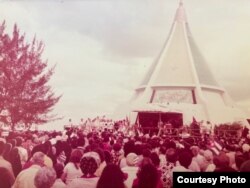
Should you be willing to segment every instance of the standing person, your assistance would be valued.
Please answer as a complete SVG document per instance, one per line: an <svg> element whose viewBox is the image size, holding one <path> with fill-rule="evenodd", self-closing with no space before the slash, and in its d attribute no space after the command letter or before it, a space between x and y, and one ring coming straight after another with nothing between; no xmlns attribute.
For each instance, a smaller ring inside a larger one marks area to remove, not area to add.
<svg viewBox="0 0 250 188"><path fill-rule="evenodd" d="M10 152L9 156L10 162L12 165L13 171L16 178L17 176L21 171L22 169L21 159L20 158L19 151L15 144L12 145L14 146ZM16 141L15 142L16 144Z"/></svg>
<svg viewBox="0 0 250 188"><path fill-rule="evenodd" d="M97 184L97 188L125 188L124 179L125 181L125 176L121 170L118 166L113 164L110 164L105 167L101 176Z"/></svg>
<svg viewBox="0 0 250 188"><path fill-rule="evenodd" d="M12 169L12 165L6 160L3 158L3 154L5 147L5 143L1 141L0 142L0 166L2 169L3 173L4 173L4 171L6 172L6 175L7 173L11 184L12 186L15 180L14 174ZM5 169L7 170L3 170ZM1 174L3 175L5 174L3 174Z"/></svg>
<svg viewBox="0 0 250 188"><path fill-rule="evenodd" d="M162 167L166 162L166 152L167 148L165 146L161 146L159 150L159 155L160 163L160 167Z"/></svg>
<svg viewBox="0 0 250 188"><path fill-rule="evenodd" d="M95 152L87 152L89 153L85 153L80 163L80 167L83 174L83 176L79 178L76 178L70 182L67 186L69 188L96 188L99 177L96 176L95 173L98 168L100 164L100 160L99 155Z"/></svg>
<svg viewBox="0 0 250 188"><path fill-rule="evenodd" d="M163 185L165 188L169 188L172 187L173 171L173 169L176 165L176 163L178 159L178 155L176 149L172 148L169 148L166 152L166 157L165 155L166 161L162 166L161 169L161 178Z"/></svg>
<svg viewBox="0 0 250 188"><path fill-rule="evenodd" d="M193 157L191 153L191 151L181 151L178 156L179 156L178 159L179 165L175 166L172 170L174 172L191 172L193 171L189 169L189 167L192 161L192 157Z"/></svg>
<svg viewBox="0 0 250 188"><path fill-rule="evenodd" d="M28 159L28 153L26 149L22 146L22 143L23 141L21 137L17 137L16 140L16 146L18 150L18 155L19 153L20 161L22 166L22 168L27 161Z"/></svg>
<svg viewBox="0 0 250 188"><path fill-rule="evenodd" d="M64 172L62 176L62 179L65 180L66 184L69 184L73 179L81 177L83 175L81 170L80 167L80 161L82 157L83 154L81 150L77 149L76 149L72 151L69 162L67 164L64 168Z"/></svg>
<svg viewBox="0 0 250 188"><path fill-rule="evenodd" d="M51 188L54 183L56 179L56 173L54 169L50 167L42 167L36 174L34 181L34 183L36 187L37 188Z"/></svg>
<svg viewBox="0 0 250 188"><path fill-rule="evenodd" d="M3 156L5 160L10 161L10 153L12 149L12 145L9 143L5 143Z"/></svg>
<svg viewBox="0 0 250 188"><path fill-rule="evenodd" d="M1 167L0 168L0 182L1 188L11 188L13 184L13 178L8 169Z"/></svg>
<svg viewBox="0 0 250 188"><path fill-rule="evenodd" d="M229 166L230 162L230 161L229 157L224 153L222 151L220 154L214 157L213 161L216 167L217 168L213 171L216 172L236 172L236 170Z"/></svg>
<svg viewBox="0 0 250 188"><path fill-rule="evenodd" d="M32 157L32 162L31 166L24 170L19 173L16 179L12 188L36 188L35 183L35 177L37 172L44 166L45 154L41 152L36 152Z"/></svg>
<svg viewBox="0 0 250 188"><path fill-rule="evenodd" d="M159 179L158 172L156 168L153 164L149 163L144 165L143 165L139 171L137 176L138 178L136 183L134 182L133 188L158 188L159 183Z"/></svg>
<svg viewBox="0 0 250 188"><path fill-rule="evenodd" d="M136 176L139 169L136 165L138 161L138 156L134 153L129 153L126 158L126 160L127 166L123 167L122 170L124 173L128 174L128 177L126 181L125 182L126 187L131 188L134 180L135 178L136 180Z"/></svg>
<svg viewBox="0 0 250 188"><path fill-rule="evenodd" d="M113 145L113 148L111 152L112 158L113 159L112 163L118 165L121 159L123 154L121 150L122 148L121 144L117 143Z"/></svg>
<svg viewBox="0 0 250 188"><path fill-rule="evenodd" d="M213 155L212 151L208 150L205 150L203 156L204 154L204 163L202 169L202 171L207 172L216 170L215 169L215 165L213 163Z"/></svg>
<svg viewBox="0 0 250 188"><path fill-rule="evenodd" d="M66 184L62 181L61 177L62 177L64 167L63 164L59 163L58 162L55 166L54 164L54 171L55 169L57 179L56 179L54 184L53 184L52 188L66 188Z"/></svg>

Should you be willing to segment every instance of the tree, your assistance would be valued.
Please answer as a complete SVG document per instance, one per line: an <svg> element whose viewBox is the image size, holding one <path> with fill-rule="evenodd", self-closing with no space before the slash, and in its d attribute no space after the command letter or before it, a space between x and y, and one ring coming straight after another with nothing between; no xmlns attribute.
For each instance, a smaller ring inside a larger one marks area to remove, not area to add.
<svg viewBox="0 0 250 188"><path fill-rule="evenodd" d="M0 114L4 111L8 111L8 119L4 118L4 116L0 116L0 121L7 123L11 126L12 130L17 124L24 124L29 127L33 124L42 124L56 119L56 115L51 115L50 113L53 109L54 105L58 102L61 96L56 96L51 87L48 83L54 72L55 66L51 68L48 68L48 61L42 59L42 54L44 49L44 45L41 41L37 41L34 36L32 43L29 44L25 42L25 34L20 35L19 31L16 25L14 27L12 36L11 36L5 32L5 25L4 21L0 27Z"/></svg>

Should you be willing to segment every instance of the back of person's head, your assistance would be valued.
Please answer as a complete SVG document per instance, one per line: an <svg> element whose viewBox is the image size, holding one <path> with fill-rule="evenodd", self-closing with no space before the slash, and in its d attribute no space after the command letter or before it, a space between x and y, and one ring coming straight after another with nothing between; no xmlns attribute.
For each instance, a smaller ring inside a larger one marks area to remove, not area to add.
<svg viewBox="0 0 250 188"><path fill-rule="evenodd" d="M144 148L146 149L143 149L143 154L142 152L143 157L150 157L151 153L151 152L148 148Z"/></svg>
<svg viewBox="0 0 250 188"><path fill-rule="evenodd" d="M242 145L242 152L245 153L249 152L250 150L250 145L245 143L245 144Z"/></svg>
<svg viewBox="0 0 250 188"><path fill-rule="evenodd" d="M38 144L36 145L32 148L31 155L32 155L37 152L43 152L44 154L43 150L44 152L43 145L42 144Z"/></svg>
<svg viewBox="0 0 250 188"><path fill-rule="evenodd" d="M179 163L186 168L188 168L192 161L192 156L191 152L187 151L181 151L179 155L179 156L178 160L179 158Z"/></svg>
<svg viewBox="0 0 250 188"><path fill-rule="evenodd" d="M128 141L128 142L124 144L124 155L125 157L130 153L134 152L135 146L135 145L134 141Z"/></svg>
<svg viewBox="0 0 250 188"><path fill-rule="evenodd" d="M155 166L156 167L158 167L160 164L160 159L157 153L153 152L152 154L151 152L150 158Z"/></svg>
<svg viewBox="0 0 250 188"><path fill-rule="evenodd" d="M37 164L43 166L44 165L45 155L43 152L38 152L34 153L31 159L31 161L35 164Z"/></svg>
<svg viewBox="0 0 250 188"><path fill-rule="evenodd" d="M56 155L59 155L64 149L64 142L60 140L59 139L55 145L56 151Z"/></svg>
<svg viewBox="0 0 250 188"><path fill-rule="evenodd" d="M215 156L213 161L217 168L222 168L229 167L230 161L229 157L224 153L220 153L219 155Z"/></svg>
<svg viewBox="0 0 250 188"><path fill-rule="evenodd" d="M151 159L146 157L147 158L143 158L141 162L140 160L139 166L140 168L145 165L150 164L154 165Z"/></svg>
<svg viewBox="0 0 250 188"><path fill-rule="evenodd" d="M167 148L171 148L176 149L176 143L174 141L170 141L166 144Z"/></svg>
<svg viewBox="0 0 250 188"><path fill-rule="evenodd" d="M37 173L34 180L34 185L35 183L36 188L51 188L53 185L56 179L56 173L54 169L52 168L46 167L42 167Z"/></svg>
<svg viewBox="0 0 250 188"><path fill-rule="evenodd" d="M54 169L56 173L56 177L58 178L62 178L61 177L63 173L64 167L61 163L58 163L54 165Z"/></svg>
<svg viewBox="0 0 250 188"><path fill-rule="evenodd" d="M103 141L103 142L108 143L109 141L109 136L104 136Z"/></svg>
<svg viewBox="0 0 250 188"><path fill-rule="evenodd" d="M138 156L134 153L129 153L126 157L126 162L128 166L136 166L136 165L138 162Z"/></svg>
<svg viewBox="0 0 250 188"><path fill-rule="evenodd" d="M165 155L167 150L166 146L161 146L159 150L160 153Z"/></svg>
<svg viewBox="0 0 250 188"><path fill-rule="evenodd" d="M122 147L121 144L117 143L116 142L113 146L113 150L116 152L120 151Z"/></svg>
<svg viewBox="0 0 250 188"><path fill-rule="evenodd" d="M98 179L97 188L125 188L124 181L124 175L120 168L116 165L112 164L110 164L105 167L99 180Z"/></svg>
<svg viewBox="0 0 250 188"><path fill-rule="evenodd" d="M16 137L16 145L17 147L21 146L23 141L21 137Z"/></svg>
<svg viewBox="0 0 250 188"><path fill-rule="evenodd" d="M81 170L84 175L84 176L89 177L93 175L94 175L94 174L98 168L100 164L100 159L99 155L95 152L87 152L89 153L85 153L82 158L80 162L80 166Z"/></svg>
<svg viewBox="0 0 250 188"><path fill-rule="evenodd" d="M5 143L1 141L0 142L0 155L3 155L3 153L5 149Z"/></svg>
<svg viewBox="0 0 250 188"><path fill-rule="evenodd" d="M198 146L193 146L189 149L191 149L193 156L197 156L199 154L199 150L200 150Z"/></svg>
<svg viewBox="0 0 250 188"><path fill-rule="evenodd" d="M80 161L83 155L83 152L79 149L74 149L71 154L70 157L70 162L75 163L73 164L80 163Z"/></svg>
<svg viewBox="0 0 250 188"><path fill-rule="evenodd" d="M85 144L85 139L82 135L80 138L79 137L77 143L79 147L83 147Z"/></svg>
<svg viewBox="0 0 250 188"><path fill-rule="evenodd" d="M110 145L113 146L115 142L113 139L111 140L110 141Z"/></svg>
<svg viewBox="0 0 250 188"><path fill-rule="evenodd" d="M171 149L167 149L166 154L166 159L167 161L173 163L177 163L175 162L179 159L178 158L177 150L173 148L169 148Z"/></svg>
<svg viewBox="0 0 250 188"><path fill-rule="evenodd" d="M156 188L158 183L158 172L156 168L153 164L147 164L143 166L142 166L138 173L138 188Z"/></svg>
<svg viewBox="0 0 250 188"><path fill-rule="evenodd" d="M0 185L1 185L0 187L3 188L10 188L12 185L12 178L10 173L8 169L3 167L0 167Z"/></svg>
<svg viewBox="0 0 250 188"><path fill-rule="evenodd" d="M213 161L213 155L212 151L208 150L205 150L203 154L204 157L206 161L210 162Z"/></svg>
<svg viewBox="0 0 250 188"><path fill-rule="evenodd" d="M143 145L141 144L135 144L134 151L137 155L142 155L143 153Z"/></svg>

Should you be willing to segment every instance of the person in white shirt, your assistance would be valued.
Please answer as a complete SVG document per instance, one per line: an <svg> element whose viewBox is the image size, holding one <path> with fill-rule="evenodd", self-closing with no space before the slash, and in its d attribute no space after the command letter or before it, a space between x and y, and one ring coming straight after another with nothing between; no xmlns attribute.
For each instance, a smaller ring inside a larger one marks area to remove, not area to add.
<svg viewBox="0 0 250 188"><path fill-rule="evenodd" d="M122 171L128 175L128 177L126 181L124 182L127 188L131 188L133 184L134 179L136 179L137 175L137 173L139 169L136 165L138 161L138 156L134 153L129 153L126 158L126 160L127 166L123 167L122 170Z"/></svg>
<svg viewBox="0 0 250 188"><path fill-rule="evenodd" d="M194 169L194 171L201 171L199 170L203 167L205 159L204 158L201 154L200 156L200 148L197 146L193 146L189 149L191 149L193 156L193 162L191 163L197 162L195 163L199 165L199 169Z"/></svg>
<svg viewBox="0 0 250 188"><path fill-rule="evenodd" d="M179 165L175 166L172 171L175 172L191 172L193 171L189 169L189 167L192 161L192 156L191 152L187 151L183 151L179 153L179 159L178 157Z"/></svg>
<svg viewBox="0 0 250 188"><path fill-rule="evenodd" d="M62 176L62 180L63 180L67 183L65 184L69 184L73 179L81 177L83 175L81 170L80 167L80 161L83 155L82 151L78 149L74 150L73 150L71 154L70 159L68 163L64 168L64 172Z"/></svg>
<svg viewBox="0 0 250 188"><path fill-rule="evenodd" d="M96 176L95 173L98 168L100 164L100 159L99 155L95 152L89 152L85 154L84 155L82 159L81 158L80 167L83 174L82 176L71 181L67 186L69 188L85 188L83 187L90 188L96 188L99 177Z"/></svg>
<svg viewBox="0 0 250 188"><path fill-rule="evenodd" d="M28 168L24 170L21 171L18 175L16 179L12 188L36 188L35 182L35 178L36 174L41 168L43 165L44 167L44 162L45 154L41 152L37 152L33 155L32 160L32 165Z"/></svg>
<svg viewBox="0 0 250 188"><path fill-rule="evenodd" d="M36 188L51 188L54 183L56 179L56 173L54 169L50 167L42 167L42 168L38 170L38 173L37 171L34 181L34 185L35 183Z"/></svg>

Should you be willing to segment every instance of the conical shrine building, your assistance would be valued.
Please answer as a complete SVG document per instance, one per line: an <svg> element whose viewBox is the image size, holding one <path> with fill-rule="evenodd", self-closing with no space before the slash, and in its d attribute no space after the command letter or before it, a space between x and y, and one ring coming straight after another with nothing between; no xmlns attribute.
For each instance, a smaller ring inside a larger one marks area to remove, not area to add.
<svg viewBox="0 0 250 188"><path fill-rule="evenodd" d="M130 117L132 121L140 121L146 123L152 120L151 124L155 124L160 118L162 122L175 121L179 124L188 124L194 120L216 124L240 121L246 121L246 116L242 110L238 108L227 93L224 88L220 86L214 77L207 63L196 44L190 31L183 3L181 1L177 10L171 30L165 43L158 56L146 74L140 85L136 88L134 96L131 102Z"/></svg>

